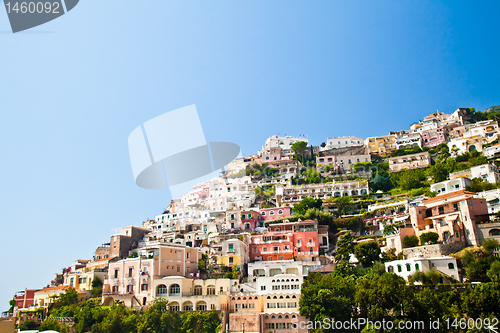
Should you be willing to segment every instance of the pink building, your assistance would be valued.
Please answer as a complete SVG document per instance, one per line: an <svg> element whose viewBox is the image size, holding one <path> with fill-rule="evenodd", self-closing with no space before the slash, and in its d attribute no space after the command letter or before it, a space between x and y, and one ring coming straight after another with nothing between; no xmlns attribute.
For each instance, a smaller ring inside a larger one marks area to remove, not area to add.
<svg viewBox="0 0 500 333"><path fill-rule="evenodd" d="M424 201L422 206L414 206L410 208L410 217L416 236L420 237L422 233L431 231L439 234L439 242L447 243L458 242L464 242L469 245L479 245L478 234L476 223L489 220L487 207L485 199L475 197L476 193L461 190L437 196Z"/></svg>
<svg viewBox="0 0 500 333"><path fill-rule="evenodd" d="M291 216L291 208L289 207L279 207L275 208L269 208L261 209L260 212L260 221L269 221L285 217Z"/></svg>
<svg viewBox="0 0 500 333"><path fill-rule="evenodd" d="M435 128L437 129L432 129L425 131L424 130L421 134L422 141L422 145L426 147L435 147L440 144L442 143L446 143L446 130L443 128Z"/></svg>
<svg viewBox="0 0 500 333"><path fill-rule="evenodd" d="M279 161L283 158L283 153L281 148L279 147L273 147L275 148L271 148L262 154L261 161L262 159L262 163L266 163L270 164L275 163Z"/></svg>
<svg viewBox="0 0 500 333"><path fill-rule="evenodd" d="M296 258L310 258L319 255L319 246L318 225L317 221L308 220L295 222L279 223L270 225L266 233L252 236L249 247L250 251L250 261L266 261L289 260Z"/></svg>
<svg viewBox="0 0 500 333"><path fill-rule="evenodd" d="M115 300L123 301L126 306L133 307L139 307L149 304L152 300L152 290L153 280L167 276L181 276L188 277L197 272L197 264L201 257L198 248L194 248L173 244L160 244L156 246L150 246L139 249L139 255L134 258L128 258L118 261L109 263L108 275L104 281L103 290L103 301L104 305L112 305Z"/></svg>
<svg viewBox="0 0 500 333"><path fill-rule="evenodd" d="M243 230L253 230L258 227L262 227L263 225L263 221L262 223L260 212L256 211L242 211L241 214L241 224L240 228Z"/></svg>

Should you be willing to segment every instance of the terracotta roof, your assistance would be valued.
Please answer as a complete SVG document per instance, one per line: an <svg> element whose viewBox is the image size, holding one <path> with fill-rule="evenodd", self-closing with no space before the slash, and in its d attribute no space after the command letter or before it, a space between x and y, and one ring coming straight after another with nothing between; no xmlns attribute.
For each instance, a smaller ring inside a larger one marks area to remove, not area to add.
<svg viewBox="0 0 500 333"><path fill-rule="evenodd" d="M335 265L333 264L328 264L320 268L313 271L311 272L320 273L330 273L334 271L335 267Z"/></svg>
<svg viewBox="0 0 500 333"><path fill-rule="evenodd" d="M90 264L96 263L99 262L108 261L112 259L116 258L116 255L115 257L105 258L89 263Z"/></svg>
<svg viewBox="0 0 500 333"><path fill-rule="evenodd" d="M54 287L49 287L43 288L43 289L36 292L35 291L35 295L37 293L53 292L65 290L71 287L69 286L56 286Z"/></svg>
<svg viewBox="0 0 500 333"><path fill-rule="evenodd" d="M476 193L464 190L458 190L460 191L455 191L453 192L440 195L433 198L428 199L422 202L424 203L424 204L435 201L453 197L465 194L475 195Z"/></svg>

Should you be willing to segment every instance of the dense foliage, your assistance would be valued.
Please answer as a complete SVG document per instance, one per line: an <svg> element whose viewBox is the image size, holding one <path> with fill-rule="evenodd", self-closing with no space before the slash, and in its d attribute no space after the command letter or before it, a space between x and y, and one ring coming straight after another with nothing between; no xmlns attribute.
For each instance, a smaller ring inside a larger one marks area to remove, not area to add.
<svg viewBox="0 0 500 333"><path fill-rule="evenodd" d="M366 318L372 321L390 321L397 327L398 321L423 321L425 328L419 332L481 332L472 330L451 329L444 324L447 318L451 324L456 319L498 318L500 314L500 284L490 282L476 285L466 284L457 284L450 286L436 284L439 279L435 271L428 274L422 274L414 279L424 281L424 285L407 284L404 279L392 273L388 273L381 269L360 270L346 263L337 266L334 272L328 275L323 275L311 272L303 284L300 302L300 314L309 317L311 321L322 321L330 318L336 321L355 321L359 318ZM371 330L365 327L359 327L359 330L335 330L335 332L383 332L383 330ZM439 325L429 328L429 322L439 320ZM311 332L329 332L331 331L313 328ZM393 329L384 332L404 332L403 330ZM500 259L494 262L500 263Z"/></svg>

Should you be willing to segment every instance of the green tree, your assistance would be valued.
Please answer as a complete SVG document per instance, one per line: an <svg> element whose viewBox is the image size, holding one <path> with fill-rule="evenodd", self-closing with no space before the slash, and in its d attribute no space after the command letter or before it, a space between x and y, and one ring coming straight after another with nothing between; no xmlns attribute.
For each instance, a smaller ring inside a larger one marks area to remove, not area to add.
<svg viewBox="0 0 500 333"><path fill-rule="evenodd" d="M482 246L488 255L491 255L496 248L497 250L500 246L499 242L496 239L490 238L488 239L487 239L483 242Z"/></svg>
<svg viewBox="0 0 500 333"><path fill-rule="evenodd" d="M300 301L299 299L300 314L308 318L312 321L322 320L326 318L330 318L336 321L350 320L356 314L355 299L355 276L343 276L339 274L331 274L324 276L318 273L310 273L304 282L302 287Z"/></svg>
<svg viewBox="0 0 500 333"><path fill-rule="evenodd" d="M322 207L323 203L321 199L315 199L311 197L307 196L301 200L298 204L294 205L293 210L298 214L304 214L308 211L306 210L313 208L322 209Z"/></svg>
<svg viewBox="0 0 500 333"><path fill-rule="evenodd" d="M381 256L382 262L387 262L397 260L396 250L395 248L391 248L381 253ZM385 265L384 267L384 272L385 270Z"/></svg>
<svg viewBox="0 0 500 333"><path fill-rule="evenodd" d="M411 170L407 170L392 174L391 177L392 182L395 183L404 190L409 191L409 190L419 188L423 186L423 182L426 178L424 171L420 169L413 169Z"/></svg>
<svg viewBox="0 0 500 333"><path fill-rule="evenodd" d="M446 164L441 163L437 163L429 169L428 173L432 178L434 183L441 182L445 180L447 180L449 173L448 168L447 170Z"/></svg>
<svg viewBox="0 0 500 333"><path fill-rule="evenodd" d="M13 312L16 302L15 297L16 299L16 295L14 295L12 299L9 302L10 307L8 311L8 313L13 313Z"/></svg>
<svg viewBox="0 0 500 333"><path fill-rule="evenodd" d="M337 247L335 253L335 260L338 262L348 262L349 260L350 254L354 253L354 236L349 232L345 233L347 234L342 235L337 243Z"/></svg>
<svg viewBox="0 0 500 333"><path fill-rule="evenodd" d="M180 329L181 323L178 313L169 311L168 301L162 298L155 299L155 300L148 310L143 314L137 325L137 332L140 333L158 332L167 333L178 333L182 332Z"/></svg>
<svg viewBox="0 0 500 333"><path fill-rule="evenodd" d="M295 155L299 161L303 164L305 159L304 156L304 152L306 151L308 143L304 141L300 141L292 144L291 148L295 153Z"/></svg>
<svg viewBox="0 0 500 333"><path fill-rule="evenodd" d="M491 264L490 268L487 272L487 275L491 281L498 282L500 282L500 262L498 259Z"/></svg>
<svg viewBox="0 0 500 333"><path fill-rule="evenodd" d="M22 332L22 330L34 330L38 328L39 326L34 320L30 319L25 321L19 325L19 328Z"/></svg>
<svg viewBox="0 0 500 333"><path fill-rule="evenodd" d="M413 235L408 235L403 238L403 245L407 246L408 247L413 247L418 246L419 242L419 238L417 236Z"/></svg>
<svg viewBox="0 0 500 333"><path fill-rule="evenodd" d="M360 263L364 267L369 267L373 265L374 261L380 260L380 254L381 252L377 241L367 241L369 242L364 242L356 244L354 248L354 254Z"/></svg>
<svg viewBox="0 0 500 333"><path fill-rule="evenodd" d="M409 302L411 298L409 295L411 291L407 286L404 279L394 274L384 274L380 275L374 274L361 277L357 280L355 298L356 304L359 310L360 317L372 320L382 320L391 321L397 318L408 318L408 313L411 309Z"/></svg>
<svg viewBox="0 0 500 333"><path fill-rule="evenodd" d="M430 242L434 244L435 243L436 243L439 238L439 234L438 234L435 232L425 232L420 235L420 239L421 245L425 245Z"/></svg>
<svg viewBox="0 0 500 333"><path fill-rule="evenodd" d="M382 191L382 192L386 192L394 188L394 186L388 174L377 174L369 183L370 190L373 192Z"/></svg>
<svg viewBox="0 0 500 333"><path fill-rule="evenodd" d="M97 276L95 276L91 283L92 288L90 291L91 295L95 297L101 296L102 294L103 283L101 279Z"/></svg>
<svg viewBox="0 0 500 333"><path fill-rule="evenodd" d="M55 319L51 318L47 318L46 320L42 322L42 323L38 329L40 332L50 330L56 331L60 333L68 333L70 330L69 326L60 323Z"/></svg>

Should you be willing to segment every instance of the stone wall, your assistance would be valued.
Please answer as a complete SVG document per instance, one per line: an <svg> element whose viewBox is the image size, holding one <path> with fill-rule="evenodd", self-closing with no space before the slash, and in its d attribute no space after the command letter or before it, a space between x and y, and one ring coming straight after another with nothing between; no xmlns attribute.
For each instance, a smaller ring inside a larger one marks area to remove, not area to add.
<svg viewBox="0 0 500 333"><path fill-rule="evenodd" d="M403 252L405 259L421 256L425 257L423 258L439 257L455 253L459 251L465 247L465 243L459 242L448 244L437 244L421 246L403 249Z"/></svg>

